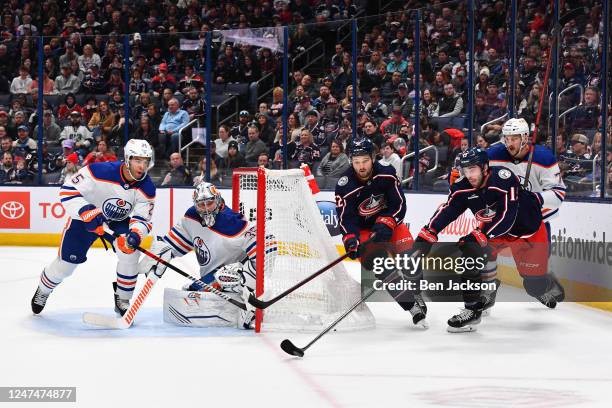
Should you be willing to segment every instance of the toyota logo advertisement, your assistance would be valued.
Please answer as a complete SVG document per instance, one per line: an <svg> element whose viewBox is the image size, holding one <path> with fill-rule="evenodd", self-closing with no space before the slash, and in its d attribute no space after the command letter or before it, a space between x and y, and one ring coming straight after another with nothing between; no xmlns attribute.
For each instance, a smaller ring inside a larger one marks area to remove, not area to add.
<svg viewBox="0 0 612 408"><path fill-rule="evenodd" d="M5 191L0 191L0 229L30 229L30 192L28 191L9 192Z"/></svg>
<svg viewBox="0 0 612 408"><path fill-rule="evenodd" d="M21 218L25 213L25 206L19 202L14 201L4 202L0 208L0 212L4 218L13 220Z"/></svg>

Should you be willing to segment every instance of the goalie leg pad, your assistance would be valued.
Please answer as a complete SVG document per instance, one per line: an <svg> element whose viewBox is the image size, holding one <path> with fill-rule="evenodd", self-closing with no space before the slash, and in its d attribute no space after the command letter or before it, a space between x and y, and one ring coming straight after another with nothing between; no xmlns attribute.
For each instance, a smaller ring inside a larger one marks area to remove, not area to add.
<svg viewBox="0 0 612 408"><path fill-rule="evenodd" d="M238 323L239 309L226 301L211 293L207 292L199 292L178 290L170 288L165 288L164 295L164 321L176 325L191 327L236 327Z"/></svg>

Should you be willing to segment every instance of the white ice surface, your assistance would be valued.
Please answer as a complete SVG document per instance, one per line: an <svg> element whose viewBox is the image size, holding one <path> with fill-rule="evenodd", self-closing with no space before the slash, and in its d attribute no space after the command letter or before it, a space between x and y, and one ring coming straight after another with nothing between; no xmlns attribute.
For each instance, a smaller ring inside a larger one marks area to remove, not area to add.
<svg viewBox="0 0 612 408"><path fill-rule="evenodd" d="M313 334L257 334L231 329L194 329L174 327L162 322L162 287L180 287L187 280L169 270L158 283L131 329L123 331L104 330L86 326L80 319L84 310L112 314L112 287L115 258L100 249L91 249L88 261L53 292L42 315L32 316L29 303L43 266L52 260L58 250L51 248L0 247L0 386L77 386L77 405L53 403L52 407L178 407L182 406L279 407L436 407L612 407L612 314L575 304L562 304L554 311L536 303L499 303L475 333L452 334L446 333L446 320L459 309L457 303L430 303L428 319L431 326L427 332L413 328L408 314L394 304L378 303L370 305L377 319L376 330L348 333L331 333L310 348L303 359L288 356L278 346L282 339L289 338L299 347L308 343ZM188 257L176 263L191 273L195 268L195 258ZM18 407L46 405L19 403Z"/></svg>

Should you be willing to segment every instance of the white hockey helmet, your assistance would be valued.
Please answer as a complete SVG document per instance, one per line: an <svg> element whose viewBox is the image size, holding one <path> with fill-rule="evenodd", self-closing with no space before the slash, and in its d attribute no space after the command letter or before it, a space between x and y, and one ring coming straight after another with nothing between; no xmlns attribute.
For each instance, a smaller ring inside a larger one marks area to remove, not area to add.
<svg viewBox="0 0 612 408"><path fill-rule="evenodd" d="M508 146L506 137L511 136L520 135L521 137L520 152L529 142L529 135L530 131L529 126L525 119L521 118L512 118L505 122L502 128L502 141L506 147Z"/></svg>
<svg viewBox="0 0 612 408"><path fill-rule="evenodd" d="M136 180L140 181L145 178L149 170L154 167L154 152L152 148L149 143L145 140L141 139L130 139L126 144L124 150L124 154L126 166L129 173L132 178L136 179L131 173L130 168L130 160L134 157L140 157L149 159L149 164L144 174L141 178Z"/></svg>
<svg viewBox="0 0 612 408"><path fill-rule="evenodd" d="M193 194L193 200L196 210L202 218L204 226L211 227L215 224L217 215L222 208L224 203L220 193L214 185L206 181L202 181L196 185ZM214 207L211 206L214 202Z"/></svg>

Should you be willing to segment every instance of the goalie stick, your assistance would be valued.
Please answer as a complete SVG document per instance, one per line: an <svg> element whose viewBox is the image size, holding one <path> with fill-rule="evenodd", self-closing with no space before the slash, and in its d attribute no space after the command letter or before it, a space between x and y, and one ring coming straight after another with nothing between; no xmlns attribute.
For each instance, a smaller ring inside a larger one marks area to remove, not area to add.
<svg viewBox="0 0 612 408"><path fill-rule="evenodd" d="M368 292L359 299L345 312L327 327L306 345L300 348L296 346L288 339L283 340L280 345L281 349L287 353L299 357L303 357L306 350L310 347L322 337L330 331L355 309L367 300L377 290L373 287L368 290ZM398 269L384 279L382 283L387 283L398 276ZM412 257L416 257L422 252L418 250L409 255Z"/></svg>
<svg viewBox="0 0 612 408"><path fill-rule="evenodd" d="M263 310L282 299L301 287L315 278L338 264L349 256L349 253L345 253L327 265L321 268L306 278L287 289L275 297L266 301L261 300L257 298L252 294L249 294L248 303L257 308ZM368 240L360 245L366 245L370 243L376 234L372 234Z"/></svg>
<svg viewBox="0 0 612 408"><path fill-rule="evenodd" d="M138 294L124 315L120 317L116 317L93 313L88 312L84 313L82 318L84 322L92 325L114 329L128 329L132 324L135 316L142 305L148 296L156 282L161 278L162 274L157 275L157 265L154 265L149 273L143 286ZM191 280L198 283L205 289L243 310L247 310L247 306L243 303L236 300L212 286L197 279L161 258L138 245L136 249L170 269ZM111 233L105 232L117 238L117 233Z"/></svg>

